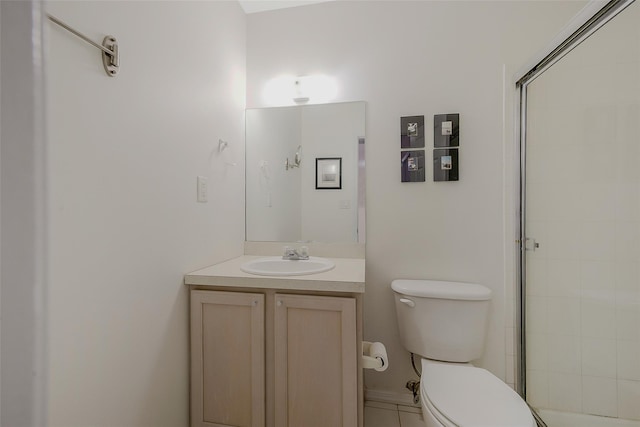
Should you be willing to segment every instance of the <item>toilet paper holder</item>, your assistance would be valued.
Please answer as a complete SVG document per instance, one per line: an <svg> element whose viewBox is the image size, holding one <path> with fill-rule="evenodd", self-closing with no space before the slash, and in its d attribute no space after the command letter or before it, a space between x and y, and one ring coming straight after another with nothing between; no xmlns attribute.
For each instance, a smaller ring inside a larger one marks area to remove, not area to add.
<svg viewBox="0 0 640 427"><path fill-rule="evenodd" d="M377 371L385 371L388 367L388 358L384 344L377 342L362 341L362 365L364 369L374 369Z"/></svg>

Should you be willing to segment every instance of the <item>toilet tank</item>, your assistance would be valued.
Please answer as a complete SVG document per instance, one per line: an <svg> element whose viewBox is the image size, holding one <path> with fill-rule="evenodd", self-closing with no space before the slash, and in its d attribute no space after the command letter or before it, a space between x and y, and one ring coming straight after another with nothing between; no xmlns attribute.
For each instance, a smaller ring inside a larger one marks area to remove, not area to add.
<svg viewBox="0 0 640 427"><path fill-rule="evenodd" d="M394 280L391 285L394 292L397 319L402 343L408 351L429 359L451 362L469 362L479 358L483 354L486 334L489 308L491 296L491 290L479 284L428 280Z"/></svg>

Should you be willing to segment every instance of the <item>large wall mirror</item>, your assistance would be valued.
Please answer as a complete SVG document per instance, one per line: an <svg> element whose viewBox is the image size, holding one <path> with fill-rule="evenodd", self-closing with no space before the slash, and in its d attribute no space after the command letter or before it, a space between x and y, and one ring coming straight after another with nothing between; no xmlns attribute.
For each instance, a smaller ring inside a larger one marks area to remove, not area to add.
<svg viewBox="0 0 640 427"><path fill-rule="evenodd" d="M246 110L246 241L316 242L335 243L364 243L364 193L365 102L349 102L344 103L253 109Z"/></svg>

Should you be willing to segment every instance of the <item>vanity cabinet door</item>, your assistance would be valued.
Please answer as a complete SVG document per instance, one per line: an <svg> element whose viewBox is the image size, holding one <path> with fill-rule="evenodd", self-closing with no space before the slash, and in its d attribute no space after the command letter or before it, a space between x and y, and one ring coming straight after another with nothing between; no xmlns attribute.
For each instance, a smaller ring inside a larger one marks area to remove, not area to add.
<svg viewBox="0 0 640 427"><path fill-rule="evenodd" d="M275 426L280 427L357 427L357 388L356 313L355 298L275 294Z"/></svg>
<svg viewBox="0 0 640 427"><path fill-rule="evenodd" d="M191 427L200 427L263 427L265 423L265 379L264 320L264 295L252 293L193 290L191 294Z"/></svg>

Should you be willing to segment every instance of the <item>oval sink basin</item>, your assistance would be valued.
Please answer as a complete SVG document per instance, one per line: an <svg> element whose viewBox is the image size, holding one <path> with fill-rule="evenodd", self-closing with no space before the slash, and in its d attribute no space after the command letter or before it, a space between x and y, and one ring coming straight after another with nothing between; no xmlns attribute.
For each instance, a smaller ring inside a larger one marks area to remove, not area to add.
<svg viewBox="0 0 640 427"><path fill-rule="evenodd" d="M261 258L247 262L240 267L242 271L252 274L266 276L293 276L314 274L328 271L334 268L335 264L330 260L324 258L310 257L309 260L286 260L275 256L269 257Z"/></svg>

